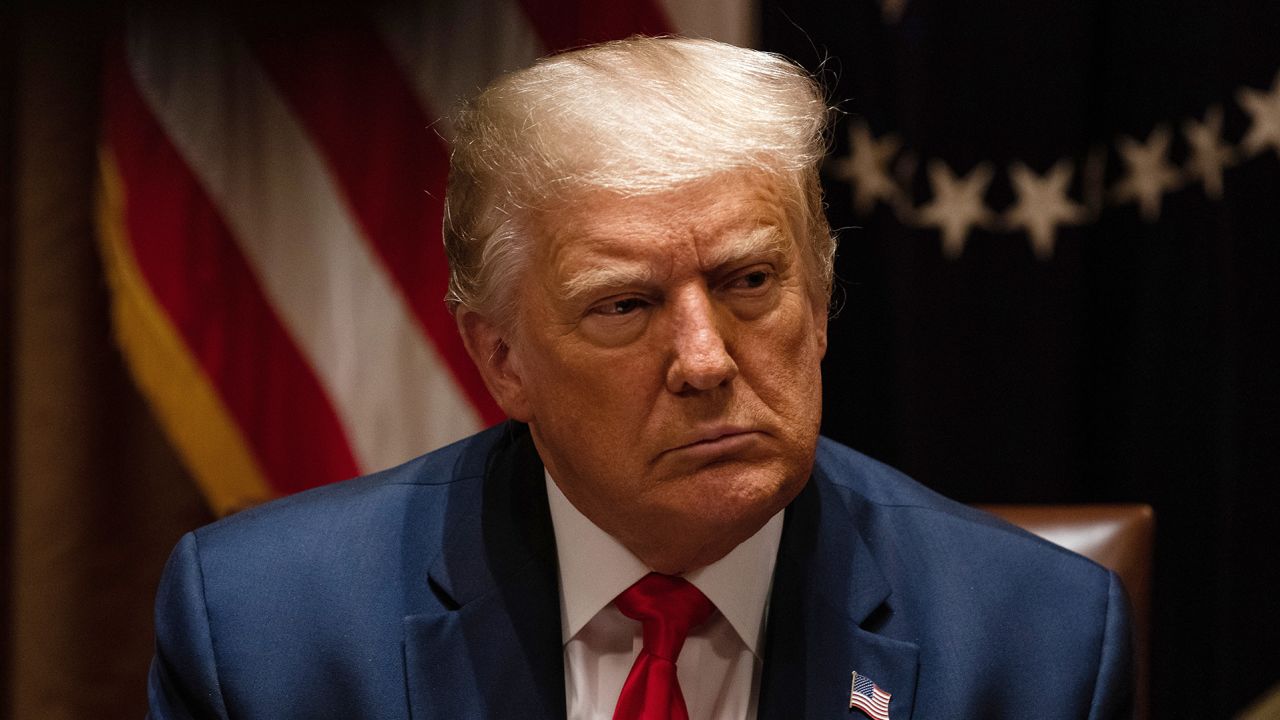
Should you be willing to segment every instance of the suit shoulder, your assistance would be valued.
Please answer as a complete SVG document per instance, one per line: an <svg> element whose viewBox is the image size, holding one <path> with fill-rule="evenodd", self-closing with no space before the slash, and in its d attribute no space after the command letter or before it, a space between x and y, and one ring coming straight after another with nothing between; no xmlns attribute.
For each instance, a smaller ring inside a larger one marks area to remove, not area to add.
<svg viewBox="0 0 1280 720"><path fill-rule="evenodd" d="M153 687L163 692L173 678L193 671L202 682L191 692L214 703L224 696L239 702L237 717L355 717L389 697L403 696L404 617L440 609L440 598L426 580L428 571L456 530L478 512L491 450L503 434L501 426L386 471L302 493L236 514L185 536L171 556L157 593L156 618L158 652Z"/></svg>
<svg viewBox="0 0 1280 720"><path fill-rule="evenodd" d="M995 519L989 515L952 500L926 487L900 471L853 449L824 437L820 441L816 464L817 471L832 484L857 494L863 501L882 507L917 508L955 514L980 523Z"/></svg>
<svg viewBox="0 0 1280 720"><path fill-rule="evenodd" d="M949 500L891 468L843 446L823 440L813 474L824 506L847 511L848 524L836 530L858 534L890 590L875 632L919 647L921 672L916 694L916 715L958 717L1121 717L1127 697L1131 634L1127 604L1116 575L1092 561L980 511ZM846 515L831 516L838 527Z"/></svg>
<svg viewBox="0 0 1280 720"><path fill-rule="evenodd" d="M342 556L344 547L397 542L405 532L420 534L441 529L448 504L478 493L488 453L500 431L501 425L388 469L301 492L237 513L193 532L206 563L225 557L228 562L240 562L244 557L258 558L313 557L324 549Z"/></svg>
<svg viewBox="0 0 1280 720"><path fill-rule="evenodd" d="M899 529L893 537L925 539L953 549L972 552L974 557L998 557L1005 561L1014 558L1049 558L1063 569L1088 576L1090 584L1105 592L1110 572L1093 561L1024 530L988 513L952 500L928 488L896 469L836 442L823 438L818 451L817 469L824 479L847 494L852 507L861 508L862 522L868 525L891 523Z"/></svg>

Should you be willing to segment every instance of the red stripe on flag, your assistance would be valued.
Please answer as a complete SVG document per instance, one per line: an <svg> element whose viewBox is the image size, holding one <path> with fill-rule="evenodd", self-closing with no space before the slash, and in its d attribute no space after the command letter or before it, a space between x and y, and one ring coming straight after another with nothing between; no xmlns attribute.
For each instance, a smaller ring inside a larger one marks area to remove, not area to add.
<svg viewBox="0 0 1280 720"><path fill-rule="evenodd" d="M254 53L291 108L317 144L367 238L460 387L486 424L493 424L506 417L488 392L465 350L454 321L443 302L449 273L440 235L449 158L446 146L430 127L431 121L407 82L401 68L369 23L361 18L328 18L279 35L253 22L245 23Z"/></svg>
<svg viewBox="0 0 1280 720"><path fill-rule="evenodd" d="M275 490L287 493L357 475L357 465L339 421L322 388L263 295L223 219L138 92L126 63L123 47L110 51L104 72L106 142L114 149L126 192L126 227L134 255L154 294L213 383L247 439Z"/></svg>
<svg viewBox="0 0 1280 720"><path fill-rule="evenodd" d="M548 50L558 51L602 41L624 38L634 34L657 35L672 33L676 30L656 0L625 0L621 2L594 2L590 0L520 0L521 6Z"/></svg>

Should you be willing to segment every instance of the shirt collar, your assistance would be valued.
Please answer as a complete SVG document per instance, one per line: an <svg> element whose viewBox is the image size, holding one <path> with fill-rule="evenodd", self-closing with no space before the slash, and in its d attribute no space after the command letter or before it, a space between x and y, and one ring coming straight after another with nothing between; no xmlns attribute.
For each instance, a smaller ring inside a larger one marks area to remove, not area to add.
<svg viewBox="0 0 1280 720"><path fill-rule="evenodd" d="M545 478L556 542L560 581L562 642L567 643L602 609L611 603L615 597L651 570L613 537L597 526L568 501L548 473ZM781 510L752 536L714 563L687 573L683 576L706 595L727 620L744 643L759 657L765 614L782 528L783 514Z"/></svg>

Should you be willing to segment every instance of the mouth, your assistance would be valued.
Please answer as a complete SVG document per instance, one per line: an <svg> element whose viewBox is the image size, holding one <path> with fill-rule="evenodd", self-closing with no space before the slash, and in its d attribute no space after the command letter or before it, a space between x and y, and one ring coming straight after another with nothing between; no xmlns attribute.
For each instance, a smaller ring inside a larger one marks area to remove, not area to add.
<svg viewBox="0 0 1280 720"><path fill-rule="evenodd" d="M678 455L690 459L715 460L750 449L765 436L763 432L754 429L732 426L722 426L703 430L684 443L669 449L664 454Z"/></svg>

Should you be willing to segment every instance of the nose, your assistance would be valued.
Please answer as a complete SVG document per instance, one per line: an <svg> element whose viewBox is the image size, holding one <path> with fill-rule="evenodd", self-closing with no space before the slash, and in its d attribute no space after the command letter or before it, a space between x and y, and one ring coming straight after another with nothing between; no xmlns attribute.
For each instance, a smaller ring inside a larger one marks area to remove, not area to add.
<svg viewBox="0 0 1280 720"><path fill-rule="evenodd" d="M738 368L726 345L724 334L718 320L715 307L705 288L691 288L668 301L672 312L673 356L667 372L667 389L674 393L709 390L727 383L737 375Z"/></svg>

